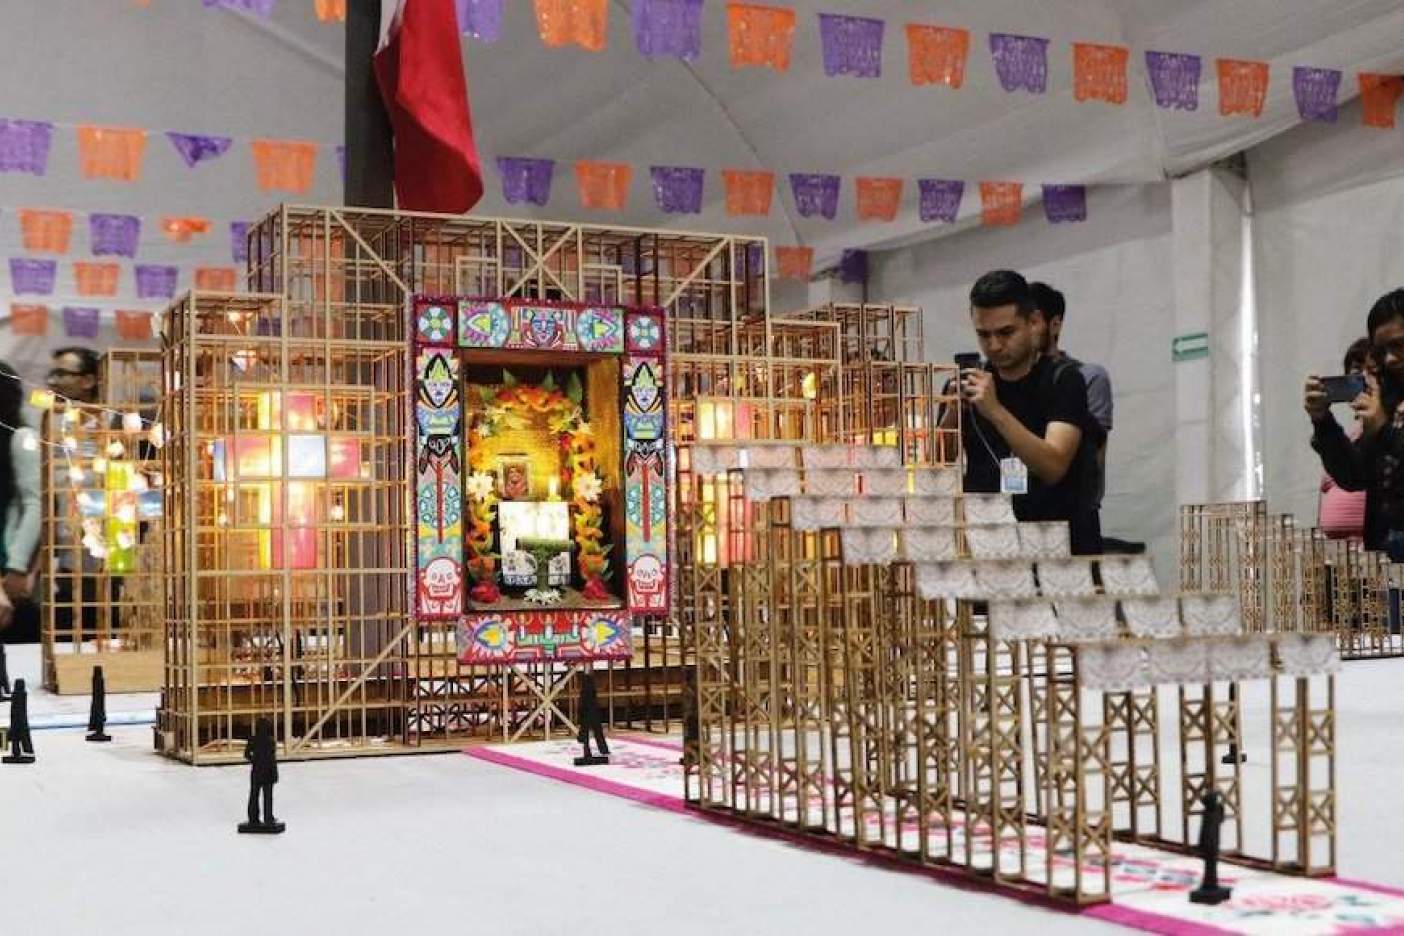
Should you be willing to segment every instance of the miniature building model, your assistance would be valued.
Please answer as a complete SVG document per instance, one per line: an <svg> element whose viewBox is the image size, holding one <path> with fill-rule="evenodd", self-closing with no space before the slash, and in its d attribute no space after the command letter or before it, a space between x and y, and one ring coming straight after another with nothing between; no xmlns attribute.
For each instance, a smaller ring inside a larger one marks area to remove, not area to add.
<svg viewBox="0 0 1404 936"><path fill-rule="evenodd" d="M162 684L164 616L162 550L162 475L154 419L161 392L161 360L159 352L118 348L105 354L101 382L104 403L96 406L61 400L45 413L40 431L44 522L41 540L41 621L43 684L47 690L64 694L88 693L92 667L103 665L110 692L156 691Z"/></svg>

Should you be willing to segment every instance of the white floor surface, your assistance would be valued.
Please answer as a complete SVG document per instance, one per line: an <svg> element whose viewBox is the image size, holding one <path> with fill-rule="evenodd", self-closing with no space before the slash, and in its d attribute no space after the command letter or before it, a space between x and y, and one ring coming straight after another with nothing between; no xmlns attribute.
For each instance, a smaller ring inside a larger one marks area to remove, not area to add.
<svg viewBox="0 0 1404 936"><path fill-rule="evenodd" d="M332 934L446 932L506 934L708 934L1079 933L1113 930L1105 924L819 853L452 754L282 765L275 811L290 827L283 837L241 837L234 830L244 811L249 775L241 768L191 768L155 756L147 726L114 726L112 745L88 745L77 728L36 730L37 766L0 768L0 843L7 897L0 932L18 934ZM1340 874L1404 887L1404 811L1396 794L1404 785L1404 660L1348 664L1338 683L1340 734ZM11 648L11 675L35 679L39 662L30 648ZM75 708L38 692L30 705L36 720ZM146 699L112 697L109 709L138 715Z"/></svg>

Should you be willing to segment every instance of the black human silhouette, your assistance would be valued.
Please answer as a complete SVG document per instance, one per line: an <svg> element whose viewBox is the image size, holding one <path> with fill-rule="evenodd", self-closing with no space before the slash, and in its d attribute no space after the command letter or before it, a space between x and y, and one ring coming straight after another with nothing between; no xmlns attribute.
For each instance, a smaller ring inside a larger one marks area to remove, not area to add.
<svg viewBox="0 0 1404 936"><path fill-rule="evenodd" d="M1221 795L1216 791L1210 790L1202 799L1204 811L1202 816L1198 846L1205 863L1204 876L1200 887L1190 894L1191 902L1206 904L1218 904L1228 900L1232 889L1219 886L1217 873L1220 850L1221 825L1226 814Z"/></svg>
<svg viewBox="0 0 1404 936"><path fill-rule="evenodd" d="M0 702L8 701L10 695L11 687L9 676L7 670L6 655L5 644L0 640Z"/></svg>
<svg viewBox="0 0 1404 936"><path fill-rule="evenodd" d="M608 763L609 749L605 738L603 714L599 705L593 673L587 670L582 670L579 677L581 682L579 702L579 732L576 739L584 746L583 756L575 760L576 765L584 765ZM592 733L599 751L598 756L591 753L590 740Z"/></svg>
<svg viewBox="0 0 1404 936"><path fill-rule="evenodd" d="M110 742L112 737L105 733L106 712L105 703L105 681L102 666L94 666L92 676L92 694L88 727L89 734L85 737L88 742Z"/></svg>
<svg viewBox="0 0 1404 936"><path fill-rule="evenodd" d="M0 760L7 764L32 764L36 761L29 725L27 705L27 691L24 679L16 679L14 685L13 695L10 700L11 705L10 714L9 739L12 753Z"/></svg>
<svg viewBox="0 0 1404 936"><path fill-rule="evenodd" d="M265 717L260 717L255 724L255 731L245 744L244 757L251 765L250 789L247 814L248 822L239 824L239 832L280 833L286 827L273 816L273 787L278 781L276 746L272 721ZM259 816L258 803L261 795L262 801L262 822Z"/></svg>

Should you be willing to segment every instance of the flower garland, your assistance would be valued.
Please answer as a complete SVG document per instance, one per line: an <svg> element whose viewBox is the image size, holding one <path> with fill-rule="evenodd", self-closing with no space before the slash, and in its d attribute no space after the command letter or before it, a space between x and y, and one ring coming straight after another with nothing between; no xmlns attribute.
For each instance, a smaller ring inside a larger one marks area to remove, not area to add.
<svg viewBox="0 0 1404 936"><path fill-rule="evenodd" d="M470 434L486 440L502 429L521 426L520 412L546 415L551 432L558 437L565 463L563 482L572 497L574 538L578 551L578 564L585 583L581 593L594 600L610 597L604 583L609 575L607 556L611 547L604 544L603 515L599 502L603 483L598 471L594 434L582 411L583 391L578 378L573 374L564 392L557 387L551 374L539 385L522 385L507 371L500 386L479 388L483 408L471 415ZM465 539L468 569L478 583L471 592L473 599L489 604L501 597L495 582L497 556L492 553L492 526L496 516L497 498L492 474L481 446L472 446L470 438L468 462L472 472L464 486L470 502L469 525Z"/></svg>

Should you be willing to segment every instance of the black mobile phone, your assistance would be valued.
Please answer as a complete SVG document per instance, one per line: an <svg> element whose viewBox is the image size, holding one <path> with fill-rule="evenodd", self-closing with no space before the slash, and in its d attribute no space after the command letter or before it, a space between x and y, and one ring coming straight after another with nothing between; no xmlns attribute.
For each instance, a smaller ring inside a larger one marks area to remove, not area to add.
<svg viewBox="0 0 1404 936"><path fill-rule="evenodd" d="M1366 392L1366 382L1363 375L1343 375L1326 377L1322 378L1328 403L1350 403L1360 395Z"/></svg>
<svg viewBox="0 0 1404 936"><path fill-rule="evenodd" d="M958 369L962 370L978 370L981 366L981 354L968 352L966 353L957 353L954 357L954 362Z"/></svg>

